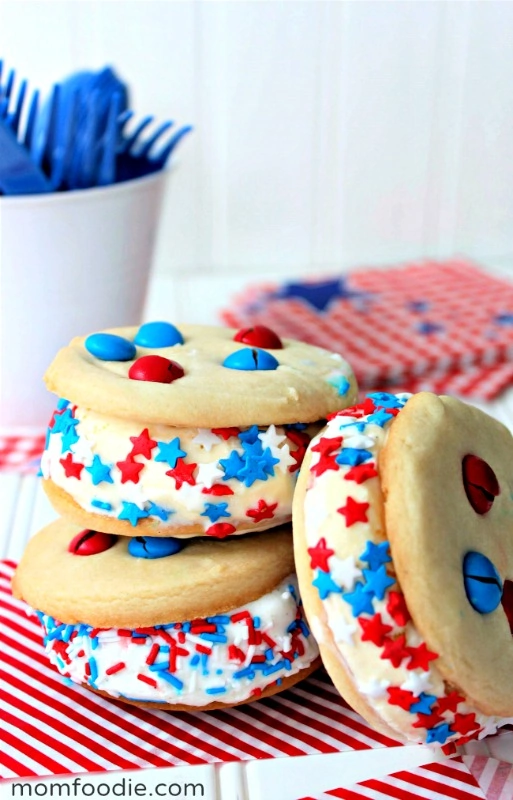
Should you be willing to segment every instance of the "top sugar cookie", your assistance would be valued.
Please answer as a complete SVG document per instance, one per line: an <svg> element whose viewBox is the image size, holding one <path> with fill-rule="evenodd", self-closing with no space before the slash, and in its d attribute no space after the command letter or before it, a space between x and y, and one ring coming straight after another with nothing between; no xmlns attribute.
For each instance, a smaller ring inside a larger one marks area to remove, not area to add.
<svg viewBox="0 0 513 800"><path fill-rule="evenodd" d="M351 367L340 355L314 346L287 339L281 340L269 329L259 326L238 331L218 327L183 324L177 327L167 322L155 322L136 327L125 327L77 338L59 352L45 375L46 386L52 391L78 405L111 415L136 420L182 426L214 427L277 424L315 421L351 404L356 397L356 383Z"/></svg>

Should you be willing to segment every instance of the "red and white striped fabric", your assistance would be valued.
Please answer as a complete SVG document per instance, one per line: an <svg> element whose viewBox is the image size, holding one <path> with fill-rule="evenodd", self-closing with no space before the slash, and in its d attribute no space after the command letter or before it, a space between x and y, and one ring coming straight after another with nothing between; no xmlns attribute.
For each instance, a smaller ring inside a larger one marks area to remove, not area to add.
<svg viewBox="0 0 513 800"><path fill-rule="evenodd" d="M463 760L470 770L484 792L487 800L512 800L513 796L513 765L509 763L484 756L465 756Z"/></svg>
<svg viewBox="0 0 513 800"><path fill-rule="evenodd" d="M431 262L407 265L399 268L356 270L345 275L320 281L302 281L280 285L264 284L250 287L235 297L221 315L224 322L235 327L260 324L272 327L277 333L340 352L352 365L362 389L375 389L399 385L411 391L423 388L490 400L513 381L513 284L487 274L465 260L452 260L443 263Z"/></svg>
<svg viewBox="0 0 513 800"><path fill-rule="evenodd" d="M27 615L26 606L11 597L10 582L15 566L12 562L0 562L0 612L2 619L2 712L0 716L0 742L2 778L205 763L339 752L402 745L372 730L357 714L347 707L322 671L292 689L268 699L224 711L173 714L128 706L109 700L83 689L66 686L44 654L40 627L36 617Z"/></svg>
<svg viewBox="0 0 513 800"><path fill-rule="evenodd" d="M476 778L460 757L422 766L414 770L400 771L378 779L366 780L348 787L335 788L318 795L300 798L299 800L357 800L390 800L395 797L399 800L457 800L491 800L484 792Z"/></svg>
<svg viewBox="0 0 513 800"><path fill-rule="evenodd" d="M45 439L45 435L37 431L23 435L14 435L7 433L4 435L0 435L0 471L14 471L20 473L26 473L37 472L39 468L39 463L44 447Z"/></svg>

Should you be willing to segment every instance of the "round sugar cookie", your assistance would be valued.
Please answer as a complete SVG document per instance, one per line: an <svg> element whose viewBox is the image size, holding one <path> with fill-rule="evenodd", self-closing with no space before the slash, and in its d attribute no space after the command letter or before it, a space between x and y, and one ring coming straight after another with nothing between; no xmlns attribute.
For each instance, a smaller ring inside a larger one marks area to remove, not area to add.
<svg viewBox="0 0 513 800"><path fill-rule="evenodd" d="M332 416L327 426L311 442L300 473L294 500L294 544L299 583L309 623L318 641L324 663L342 696L377 729L399 740L441 745L484 736L512 720L513 694L507 676L513 665L513 641L510 626L513 565L509 533L513 511L509 463L513 447L512 434L495 419L455 399L423 393L414 396L373 393L362 403Z"/></svg>
<svg viewBox="0 0 513 800"><path fill-rule="evenodd" d="M13 594L35 609L43 627L46 652L63 677L107 696L133 703L171 710L211 709L246 702L280 691L309 674L318 666L318 649L304 619L294 569L290 527L226 542L204 539L184 540L138 536L131 538L81 529L63 519L51 523L30 541L13 578Z"/></svg>
<svg viewBox="0 0 513 800"><path fill-rule="evenodd" d="M314 422L354 401L356 388L353 372L341 355L310 345L287 339L281 340L271 331L257 327L239 331L219 327L181 324L177 327L167 322L153 322L142 326L115 329L75 339L58 353L45 376L46 386L53 392L79 406L112 416L148 423L159 423L180 427L198 426L204 428Z"/></svg>

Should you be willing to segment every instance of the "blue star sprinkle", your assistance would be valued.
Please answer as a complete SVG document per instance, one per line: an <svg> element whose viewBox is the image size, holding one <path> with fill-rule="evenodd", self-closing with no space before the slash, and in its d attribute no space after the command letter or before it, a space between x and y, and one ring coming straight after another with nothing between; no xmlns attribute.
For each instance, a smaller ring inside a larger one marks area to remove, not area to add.
<svg viewBox="0 0 513 800"><path fill-rule="evenodd" d="M426 311L430 308L430 303L426 301L418 300L420 301L411 301L406 304L408 309L414 313L421 313Z"/></svg>
<svg viewBox="0 0 513 800"><path fill-rule="evenodd" d="M342 396L346 395L350 387L350 383L345 376L338 376L340 377L328 378L327 383L337 390L338 395Z"/></svg>
<svg viewBox="0 0 513 800"><path fill-rule="evenodd" d="M66 409L69 405L69 401L63 398L59 398L58 402L57 403L57 410L62 410Z"/></svg>
<svg viewBox="0 0 513 800"><path fill-rule="evenodd" d="M399 399L393 394L385 392L374 392L366 395L374 401L375 405L381 408L402 408L405 403Z"/></svg>
<svg viewBox="0 0 513 800"><path fill-rule="evenodd" d="M386 571L386 567L382 565L375 571L363 569L363 573L365 578L365 584L364 591L373 594L380 600L384 598L387 588L395 583L395 579L389 576Z"/></svg>
<svg viewBox="0 0 513 800"><path fill-rule="evenodd" d="M361 613L366 613L373 615L374 611L371 594L365 591L365 587L362 582L358 582L355 586L354 591L350 593L344 593L343 596L344 600L351 605L353 617L358 617Z"/></svg>
<svg viewBox="0 0 513 800"><path fill-rule="evenodd" d="M211 523L215 523L222 517L229 517L232 515L227 511L228 505L227 501L215 504L209 503L205 503L205 509L200 516L207 516Z"/></svg>
<svg viewBox="0 0 513 800"><path fill-rule="evenodd" d="M340 431L343 432L347 428L355 428L360 433L364 431L366 427L367 422L352 421L354 422L345 423L340 425Z"/></svg>
<svg viewBox="0 0 513 800"><path fill-rule="evenodd" d="M364 449L349 448L345 448L336 456L335 460L338 464L345 465L356 466L364 462L372 457L372 453Z"/></svg>
<svg viewBox="0 0 513 800"><path fill-rule="evenodd" d="M498 314L493 318L494 322L500 325L504 325L506 326L513 325L513 312L502 312Z"/></svg>
<svg viewBox="0 0 513 800"><path fill-rule="evenodd" d="M159 505L151 501L147 509L147 515L157 517L166 522L170 515L176 513L172 510L166 509Z"/></svg>
<svg viewBox="0 0 513 800"><path fill-rule="evenodd" d="M237 479L245 484L249 488L258 480L266 481L268 479L268 475L275 475L271 465L270 472L265 458L255 457L250 456L246 458L244 467L238 471Z"/></svg>
<svg viewBox="0 0 513 800"><path fill-rule="evenodd" d="M390 546L388 540L376 545L370 539L367 543L366 549L359 557L360 561L368 563L371 570L374 571L378 570L380 566L392 561L390 554Z"/></svg>
<svg viewBox="0 0 513 800"><path fill-rule="evenodd" d="M409 709L410 713L430 715L432 707L435 703L437 699L437 697L422 692L415 703L411 705Z"/></svg>
<svg viewBox="0 0 513 800"><path fill-rule="evenodd" d="M452 731L450 729L449 724L444 723L427 730L426 743L431 744L429 743L437 742L441 744L444 744L447 738L452 735Z"/></svg>
<svg viewBox="0 0 513 800"><path fill-rule="evenodd" d="M258 425L254 425L245 431L241 431L238 435L239 440L249 444L253 444L258 441L259 432Z"/></svg>
<svg viewBox="0 0 513 800"><path fill-rule="evenodd" d="M444 330L443 326L437 323L426 321L418 323L415 327L417 331L423 335L427 335L440 332Z"/></svg>
<svg viewBox="0 0 513 800"><path fill-rule="evenodd" d="M79 441L79 437L76 432L74 427L70 427L62 436L61 442L63 454L71 450L72 445Z"/></svg>
<svg viewBox="0 0 513 800"><path fill-rule="evenodd" d="M224 472L223 480L228 480L232 478L237 478L240 471L245 465L245 461L236 450L232 450L228 458L219 460L219 463Z"/></svg>
<svg viewBox="0 0 513 800"><path fill-rule="evenodd" d="M387 413L385 409L381 408L376 412L368 416L367 421L374 424L378 425L382 427L391 419L393 418L393 414Z"/></svg>
<svg viewBox="0 0 513 800"><path fill-rule="evenodd" d="M330 574L319 570L317 570L316 578L311 582L317 589L321 600L325 599L332 593L342 593L341 589L332 579Z"/></svg>
<svg viewBox="0 0 513 800"><path fill-rule="evenodd" d="M373 296L369 293L350 289L344 277L336 280L310 282L306 283L291 283L284 286L273 296L278 299L301 299L311 306L320 311L325 311L335 300L368 300Z"/></svg>
<svg viewBox="0 0 513 800"><path fill-rule="evenodd" d="M94 455L92 464L84 469L91 474L92 484L97 485L103 482L114 483L110 473L111 467L107 464L103 463L98 455Z"/></svg>
<svg viewBox="0 0 513 800"><path fill-rule="evenodd" d="M79 424L79 420L73 417L71 409L67 408L62 413L54 416L54 424L51 429L51 433L61 433L65 434L69 429L74 427Z"/></svg>
<svg viewBox="0 0 513 800"><path fill-rule="evenodd" d="M171 442L158 442L159 451L155 458L155 462L165 462L169 465L171 469L175 468L177 462L180 457L184 457L187 455L186 451L181 450L180 445L180 441L178 437L175 437Z"/></svg>
<svg viewBox="0 0 513 800"><path fill-rule="evenodd" d="M145 518L149 516L149 512L138 507L135 503L122 501L122 509L118 516L118 519L129 521L131 525L135 527L139 519Z"/></svg>

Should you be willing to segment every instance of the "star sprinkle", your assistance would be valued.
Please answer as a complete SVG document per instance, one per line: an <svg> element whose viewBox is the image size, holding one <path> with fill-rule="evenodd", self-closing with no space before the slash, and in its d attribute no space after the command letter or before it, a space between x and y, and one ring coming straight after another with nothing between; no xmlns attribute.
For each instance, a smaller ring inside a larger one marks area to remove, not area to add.
<svg viewBox="0 0 513 800"><path fill-rule="evenodd" d="M61 443L62 447L62 454L70 450L71 450L72 446L76 444L79 440L79 436L76 432L75 428L71 427L62 435Z"/></svg>
<svg viewBox="0 0 513 800"><path fill-rule="evenodd" d="M133 446L129 455L133 456L140 455L148 459L151 459L151 455L154 448L157 447L157 441L150 438L148 429L146 428L137 436L130 437Z"/></svg>
<svg viewBox="0 0 513 800"><path fill-rule="evenodd" d="M124 461L115 462L121 473L121 483L123 484L128 482L137 483L139 482L139 474L145 465L141 463L136 462L132 457L128 456Z"/></svg>
<svg viewBox="0 0 513 800"><path fill-rule="evenodd" d="M85 467L86 471L90 473L93 485L97 485L103 482L114 483L111 474L111 468L109 465L102 462L100 456L95 455L92 463L89 467Z"/></svg>
<svg viewBox="0 0 513 800"><path fill-rule="evenodd" d="M208 527L205 531L205 535L214 537L215 538L224 538L230 535L236 531L236 527L229 523L218 522Z"/></svg>
<svg viewBox="0 0 513 800"><path fill-rule="evenodd" d="M399 667L404 659L409 656L408 649L405 645L405 635L401 635L395 639L388 639L384 644L380 659L389 659L394 667Z"/></svg>
<svg viewBox="0 0 513 800"><path fill-rule="evenodd" d="M165 474L171 477L175 480L175 488L180 489L184 483L195 485L196 481L193 475L194 471L197 467L197 463L187 463L181 458L173 469L166 471Z"/></svg>
<svg viewBox="0 0 513 800"><path fill-rule="evenodd" d="M372 641L377 647L382 647L388 634L393 630L392 626L384 624L381 618L381 614L377 613L370 619L363 618L359 618L358 621L362 629L362 633L361 637L362 641Z"/></svg>
<svg viewBox="0 0 513 800"><path fill-rule="evenodd" d="M457 707L460 703L465 701L465 698L457 693L457 691L453 690L447 695L438 699L438 704L437 708L438 712L442 714L447 711L456 712Z"/></svg>
<svg viewBox="0 0 513 800"><path fill-rule="evenodd" d="M198 466L198 470L196 478L196 483L210 489L216 481L222 478L225 473L221 470L216 462L210 462L212 463L200 464ZM228 493L233 493L228 487L224 486L225 487L219 487L225 490L229 490Z"/></svg>
<svg viewBox="0 0 513 800"><path fill-rule="evenodd" d="M257 507L253 509L249 509L246 513L246 516L251 517L256 524L266 519L272 519L274 516L274 512L278 505L278 503L268 505L265 500L259 498Z"/></svg>
<svg viewBox="0 0 513 800"><path fill-rule="evenodd" d="M53 424L51 427L51 433L60 433L65 434L79 424L79 420L74 418L72 410L70 408L66 408L62 413L55 413L53 419Z"/></svg>
<svg viewBox="0 0 513 800"><path fill-rule="evenodd" d="M383 565L375 571L363 569L363 573L365 578L365 591L372 593L380 600L384 598L387 588L395 583L395 579L389 576L386 571L386 567Z"/></svg>
<svg viewBox="0 0 513 800"><path fill-rule="evenodd" d="M367 395L366 402L369 400L372 402L373 406L370 411L365 410L365 413L370 413L376 409L374 408L398 409L402 408L404 404L395 394L384 392L372 392Z"/></svg>
<svg viewBox="0 0 513 800"><path fill-rule="evenodd" d="M356 466L372 458L372 454L369 450L352 448L346 447L336 457L337 463L341 465Z"/></svg>
<svg viewBox="0 0 513 800"><path fill-rule="evenodd" d="M345 620L341 614L328 623L334 639L338 643L342 642L352 646L354 645L353 636L357 629L355 624Z"/></svg>
<svg viewBox="0 0 513 800"><path fill-rule="evenodd" d="M376 477L378 473L373 463L368 463L366 464L361 464L352 468L345 473L344 478L346 480L353 480L358 484L362 484L371 478Z"/></svg>
<svg viewBox="0 0 513 800"><path fill-rule="evenodd" d="M269 447L271 451L278 450L280 446L286 441L286 435L277 433L275 425L271 424L268 429L264 431L260 431L258 437L262 444L263 448Z"/></svg>
<svg viewBox="0 0 513 800"><path fill-rule="evenodd" d="M401 685L402 690L414 692L415 696L419 696L422 692L432 690L432 686L430 682L431 676L429 672L416 673L412 672Z"/></svg>
<svg viewBox="0 0 513 800"><path fill-rule="evenodd" d="M149 512L140 508L134 503L122 501L122 509L118 516L118 520L125 520L129 521L131 525L135 527L140 519L148 517Z"/></svg>
<svg viewBox="0 0 513 800"><path fill-rule="evenodd" d="M471 713L467 714L455 714L454 720L451 724L451 731L464 735L476 730L481 726L476 721L475 713Z"/></svg>
<svg viewBox="0 0 513 800"><path fill-rule="evenodd" d="M393 414L387 413L384 408L368 416L367 422L377 425L383 428L386 423L393 418Z"/></svg>
<svg viewBox="0 0 513 800"><path fill-rule="evenodd" d="M343 437L338 437L333 438L325 437L321 437L317 443L310 448L314 452L319 452L323 456L330 455L341 447L343 441Z"/></svg>
<svg viewBox="0 0 513 800"><path fill-rule="evenodd" d="M313 569L317 568L326 573L330 571L328 564L328 559L333 555L335 551L330 549L327 547L325 538L321 538L315 546L316 547L308 548L307 552L310 556L310 567Z"/></svg>
<svg viewBox="0 0 513 800"><path fill-rule="evenodd" d="M417 719L412 725L413 728L424 728L428 729L436 726L445 721L443 717L441 717L436 711L429 714L418 714Z"/></svg>
<svg viewBox="0 0 513 800"><path fill-rule="evenodd" d="M155 459L156 462L166 462L172 469L176 466L178 459L187 455L186 451L181 450L180 445L180 441L178 437L175 437L171 442L158 442L159 451Z"/></svg>
<svg viewBox="0 0 513 800"><path fill-rule="evenodd" d="M446 739L450 737L452 733L450 729L449 724L444 723L434 728L432 728L427 731L426 742L429 744L436 742L441 744L445 743Z"/></svg>
<svg viewBox="0 0 513 800"><path fill-rule="evenodd" d="M395 687L390 687L388 690L389 697L387 702L391 705L395 705L400 707L406 711L410 711L411 704L415 702L416 697L413 692Z"/></svg>
<svg viewBox="0 0 513 800"><path fill-rule="evenodd" d="M344 559L333 559L331 566L331 574L333 579L339 586L343 587L348 591L352 591L356 580L362 576L362 571L357 567L353 556L349 556Z"/></svg>
<svg viewBox="0 0 513 800"><path fill-rule="evenodd" d="M294 471L297 465L297 460L295 456L291 454L290 448L287 443L277 450L271 450L272 455L278 458L279 460L277 467L282 473L286 473L288 471Z"/></svg>
<svg viewBox="0 0 513 800"><path fill-rule="evenodd" d="M147 509L148 516L154 516L159 518L163 521L167 521L170 516L176 512L174 510L166 509L159 505L151 501Z"/></svg>
<svg viewBox="0 0 513 800"><path fill-rule="evenodd" d="M338 395L342 397L346 395L350 387L350 383L344 375L334 375L333 377L329 377L326 379L328 384L332 386L336 390Z"/></svg>
<svg viewBox="0 0 513 800"><path fill-rule="evenodd" d="M290 298L302 300L316 309L320 311L325 311L335 300L366 301L372 297L372 293L349 289L346 278L342 278L334 280L309 282L307 283L293 283L287 284L280 288L275 295L276 298L281 299Z"/></svg>
<svg viewBox="0 0 513 800"><path fill-rule="evenodd" d="M224 472L223 480L227 480L238 477L240 470L244 468L245 462L237 450L232 450L228 458L226 459L220 459L219 464L223 468Z"/></svg>
<svg viewBox="0 0 513 800"><path fill-rule="evenodd" d="M253 455L246 457L245 463L243 468L238 471L237 478L249 488L258 480L266 481L269 476L274 476L274 465L279 463L279 459L274 459L268 447L261 456Z"/></svg>
<svg viewBox="0 0 513 800"><path fill-rule="evenodd" d="M360 561L368 563L371 570L375 571L381 566L392 561L392 559L389 553L390 547L389 542L385 541L378 544L368 540L366 544L366 549L359 557Z"/></svg>
<svg viewBox="0 0 513 800"><path fill-rule="evenodd" d="M345 506L337 509L336 511L345 517L346 527L350 527L357 522L368 522L368 520L366 512L369 507L369 503L355 501L352 497L348 497Z"/></svg>
<svg viewBox="0 0 513 800"><path fill-rule="evenodd" d="M67 453L69 454L64 458L59 460L64 469L66 477L72 477L80 480L81 473L85 465L73 462L73 458L71 453Z"/></svg>
<svg viewBox="0 0 513 800"><path fill-rule="evenodd" d="M418 332L424 335L429 335L433 333L437 333L444 330L443 326L437 323L428 321L419 322L415 327Z"/></svg>
<svg viewBox="0 0 513 800"><path fill-rule="evenodd" d="M206 494L214 496L228 496L234 494L233 490L228 486L224 484L216 484L209 487L205 486L202 490L202 494ZM198 469L198 475L199 473L199 467Z"/></svg>
<svg viewBox="0 0 513 800"><path fill-rule="evenodd" d="M321 600L326 599L331 593L341 593L342 590L335 584L328 573L322 571L318 571L316 577L311 583L317 588Z"/></svg>
<svg viewBox="0 0 513 800"><path fill-rule="evenodd" d="M215 523L222 517L230 517L231 515L227 510L228 506L228 502L216 503L218 504L205 503L205 507L203 513L202 511L201 516L207 516L211 523Z"/></svg>
<svg viewBox="0 0 513 800"><path fill-rule="evenodd" d="M372 596L364 591L364 584L360 582L355 585L353 592L347 592L343 594L344 600L351 605L353 617L358 617L361 613L366 613L370 615L374 615L374 609L372 600Z"/></svg>
<svg viewBox="0 0 513 800"><path fill-rule="evenodd" d="M410 707L410 712L413 713L425 715L430 715L433 707L437 699L436 696L427 694L426 693L422 693Z"/></svg>
<svg viewBox="0 0 513 800"><path fill-rule="evenodd" d="M404 627L411 618L410 614L407 608L404 596L401 592L394 591L390 591L389 594L386 608L391 617L392 617L398 626Z"/></svg>
<svg viewBox="0 0 513 800"><path fill-rule="evenodd" d="M196 444L204 448L208 452L210 452L211 448L221 442L221 437L215 434L212 430L200 428L196 437L192 440L194 444Z"/></svg>
<svg viewBox="0 0 513 800"><path fill-rule="evenodd" d="M428 650L425 643L423 642L417 647L407 647L408 653L411 657L410 661L406 667L410 670L419 668L423 670L429 670L429 662L438 658L437 654Z"/></svg>
<svg viewBox="0 0 513 800"><path fill-rule="evenodd" d="M258 441L259 437L259 430L257 425L254 425L249 428L240 432L238 436L241 442L249 445L254 444Z"/></svg>
<svg viewBox="0 0 513 800"><path fill-rule="evenodd" d="M240 429L236 427L223 427L219 428L212 428L212 433L220 436L226 441L232 437L236 437L240 434Z"/></svg>

